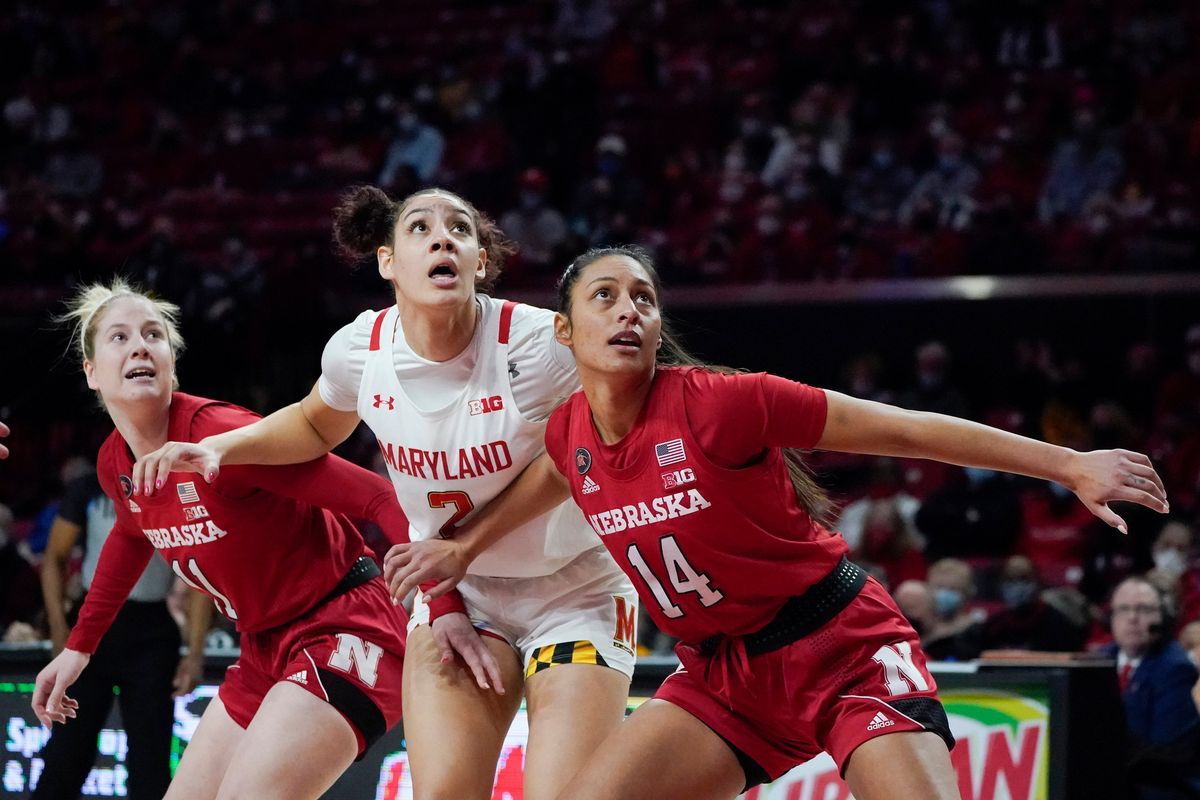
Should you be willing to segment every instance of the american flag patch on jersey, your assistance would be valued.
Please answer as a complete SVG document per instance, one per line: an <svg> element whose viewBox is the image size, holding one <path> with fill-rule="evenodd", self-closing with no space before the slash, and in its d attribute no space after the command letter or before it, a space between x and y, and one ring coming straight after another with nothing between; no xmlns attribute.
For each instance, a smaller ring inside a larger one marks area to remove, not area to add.
<svg viewBox="0 0 1200 800"><path fill-rule="evenodd" d="M199 503L200 499L195 486L194 482L186 482L177 484L177 492L181 503L186 504Z"/></svg>
<svg viewBox="0 0 1200 800"><path fill-rule="evenodd" d="M683 443L681 437L667 442L660 443L655 446L655 451L658 464L663 467L686 460Z"/></svg>

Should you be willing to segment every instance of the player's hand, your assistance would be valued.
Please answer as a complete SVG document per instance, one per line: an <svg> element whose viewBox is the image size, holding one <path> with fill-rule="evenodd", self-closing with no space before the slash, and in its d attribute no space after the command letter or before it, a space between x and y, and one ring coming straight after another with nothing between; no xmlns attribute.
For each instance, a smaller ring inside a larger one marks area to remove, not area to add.
<svg viewBox="0 0 1200 800"><path fill-rule="evenodd" d="M432 624L433 640L439 651L441 664L452 663L456 654L463 660L472 673L478 685L485 690L492 688L500 695L505 694L499 666L493 653L471 623L466 614L455 612L438 616Z"/></svg>
<svg viewBox="0 0 1200 800"><path fill-rule="evenodd" d="M8 426L2 422L0 422L0 437L7 437L11 432ZM4 444L0 443L0 459L8 458L9 450Z"/></svg>
<svg viewBox="0 0 1200 800"><path fill-rule="evenodd" d="M1162 513L1169 511L1164 485L1148 457L1142 454L1126 450L1117 449L1077 453L1072 466L1069 485L1089 510L1104 522L1127 534L1127 523L1107 505L1114 500L1132 502Z"/></svg>
<svg viewBox="0 0 1200 800"><path fill-rule="evenodd" d="M179 662L173 681L173 697L177 698L185 695L192 691L199 682L202 676L204 661L203 653L194 653L189 652Z"/></svg>
<svg viewBox="0 0 1200 800"><path fill-rule="evenodd" d="M414 589L423 584L432 583L437 585L425 592L426 601L442 596L454 588L465 575L471 561L464 545L451 539L431 539L425 541L394 545L388 552L384 561L384 574L394 603L399 603Z"/></svg>
<svg viewBox="0 0 1200 800"><path fill-rule="evenodd" d="M75 717L78 703L65 694L67 688L73 684L90 661L90 655L72 650L66 649L41 670L35 679L35 688L32 700L32 708L38 719L49 729L54 722L65 723L67 719Z"/></svg>
<svg viewBox="0 0 1200 800"><path fill-rule="evenodd" d="M212 483L220 472L220 457L216 450L201 443L179 442L167 442L165 445L137 460L132 471L133 494L153 495L155 491L162 488L171 472L192 472L201 474L207 483Z"/></svg>

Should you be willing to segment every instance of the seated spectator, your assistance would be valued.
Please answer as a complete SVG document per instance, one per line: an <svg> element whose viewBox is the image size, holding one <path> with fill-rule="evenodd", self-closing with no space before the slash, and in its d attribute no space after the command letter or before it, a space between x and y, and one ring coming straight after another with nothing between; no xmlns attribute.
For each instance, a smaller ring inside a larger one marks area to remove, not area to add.
<svg viewBox="0 0 1200 800"><path fill-rule="evenodd" d="M965 144L961 136L952 131L947 131L938 140L938 158L936 166L921 177L899 210L899 221L906 226L912 224L917 215L917 209L925 204L931 205L939 227L961 230L968 226L974 206L972 195L980 179L980 173L965 157Z"/></svg>
<svg viewBox="0 0 1200 800"><path fill-rule="evenodd" d="M914 580L905 580L891 591L898 608L921 638L936 624L933 596L926 581Z"/></svg>
<svg viewBox="0 0 1200 800"><path fill-rule="evenodd" d="M864 522L862 539L857 550L851 550L854 560L881 567L886 574L888 586L897 586L906 580L924 578L927 568L919 543L909 532L895 503L886 501L873 504Z"/></svg>
<svg viewBox="0 0 1200 800"><path fill-rule="evenodd" d="M21 551L11 534L13 516L11 511L6 505L0 504L0 636L7 642L21 637L16 633L26 626L39 622L42 610L41 594L37 576L33 566Z"/></svg>
<svg viewBox="0 0 1200 800"><path fill-rule="evenodd" d="M967 607L975 593L974 575L970 565L961 560L948 558L937 561L930 566L927 581L933 600L934 618L932 626L922 636L922 647L931 659L947 661L965 661L977 658L980 652L984 626L980 618Z"/></svg>
<svg viewBox="0 0 1200 800"><path fill-rule="evenodd" d="M1089 510L1079 502L1069 488L1052 482L1043 482L1021 494L1022 529L1016 550L1031 559L1040 575L1051 585L1078 584L1082 577L1082 560L1092 536L1096 535L1100 526Z"/></svg>
<svg viewBox="0 0 1200 800"><path fill-rule="evenodd" d="M946 346L938 341L929 341L918 347L915 353L915 384L900 396L899 403L902 407L963 417L969 416L969 409L965 398L959 390L949 384L948 380L952 357Z"/></svg>
<svg viewBox="0 0 1200 800"><path fill-rule="evenodd" d="M504 213L500 221L501 228L520 245L518 256L521 265L540 273L561 261L559 250L568 239L568 229L563 215L547 203L548 180L544 172L535 168L529 168L521 174L518 187L518 206Z"/></svg>
<svg viewBox="0 0 1200 800"><path fill-rule="evenodd" d="M872 510L883 503L893 507L902 520L908 536L920 546L924 543L913 521L921 503L904 490L899 465L893 458L876 458L871 461L870 475L865 496L846 505L843 509L835 528L843 537L852 551L861 548L866 521L872 516Z"/></svg>
<svg viewBox="0 0 1200 800"><path fill-rule="evenodd" d="M1151 550L1155 575L1175 600L1181 622L1200 618L1200 566L1195 557L1192 527L1180 520L1171 520L1165 524L1153 543Z"/></svg>
<svg viewBox="0 0 1200 800"><path fill-rule="evenodd" d="M1003 556L1012 552L1021 528L1020 506L1014 477L1010 474L975 468L966 468L961 479L955 479L926 499L917 512L915 520L917 527L926 539L926 554L928 558L983 556Z"/></svg>
<svg viewBox="0 0 1200 800"><path fill-rule="evenodd" d="M1164 800L1180 797L1195 797L1200 791L1200 714L1190 696L1199 676L1185 649L1163 629L1169 625L1168 599L1152 583L1141 577L1131 577L1119 584L1112 596L1111 614L1114 643L1101 651L1116 658L1118 681L1124 706L1132 753L1130 772L1143 800Z"/></svg>
<svg viewBox="0 0 1200 800"><path fill-rule="evenodd" d="M895 221L899 207L911 190L915 180L911 167L898 158L892 141L886 137L879 137L876 141L868 161L851 175L846 194L846 204L848 212L864 222L890 224Z"/></svg>
<svg viewBox="0 0 1200 800"><path fill-rule="evenodd" d="M1087 201L1095 194L1113 194L1123 169L1123 160L1117 147L1106 141L1101 132L1095 109L1088 105L1083 105L1074 112L1072 136L1060 141L1053 153L1039 206L1039 215L1045 224L1061 218L1076 218L1080 216Z"/></svg>
<svg viewBox="0 0 1200 800"><path fill-rule="evenodd" d="M383 166L378 177L379 184L385 187L394 186L404 168L411 169L420 183L427 183L434 179L442 159L445 142L442 133L435 127L422 121L414 107L408 103L402 103L396 108L396 132L388 148Z"/></svg>
<svg viewBox="0 0 1200 800"><path fill-rule="evenodd" d="M1006 560L1001 572L1000 593L1005 607L991 616L986 622L983 637L983 649L1018 649L1040 651L1080 651L1086 642L1087 630L1071 621L1068 617L1043 600L1040 594L1041 585L1033 563L1028 557L1017 555Z"/></svg>

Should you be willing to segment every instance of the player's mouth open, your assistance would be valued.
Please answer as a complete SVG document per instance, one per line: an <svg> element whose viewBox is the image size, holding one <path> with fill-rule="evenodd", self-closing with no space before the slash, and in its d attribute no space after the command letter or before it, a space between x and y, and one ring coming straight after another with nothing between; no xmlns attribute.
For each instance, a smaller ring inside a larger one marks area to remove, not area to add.
<svg viewBox="0 0 1200 800"><path fill-rule="evenodd" d="M637 349L641 347L642 339L640 335L633 331L624 331L615 335L608 340L608 344L613 346L626 347Z"/></svg>
<svg viewBox="0 0 1200 800"><path fill-rule="evenodd" d="M453 262L449 261L443 261L433 266L428 273L428 277L432 279L436 285L451 285L457 278L457 274Z"/></svg>
<svg viewBox="0 0 1200 800"><path fill-rule="evenodd" d="M147 379L151 380L156 376L156 372L153 368L145 367L136 367L126 372L124 377L130 380Z"/></svg>

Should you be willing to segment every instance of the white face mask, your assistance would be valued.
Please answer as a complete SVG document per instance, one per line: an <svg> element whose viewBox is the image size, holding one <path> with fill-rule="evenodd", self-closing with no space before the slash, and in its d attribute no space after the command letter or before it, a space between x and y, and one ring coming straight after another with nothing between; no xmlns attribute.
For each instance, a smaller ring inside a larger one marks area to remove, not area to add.
<svg viewBox="0 0 1200 800"><path fill-rule="evenodd" d="M1186 571L1187 565L1187 560L1184 554L1180 551L1173 548L1155 551L1153 555L1155 567L1163 572L1175 577L1182 575Z"/></svg>

